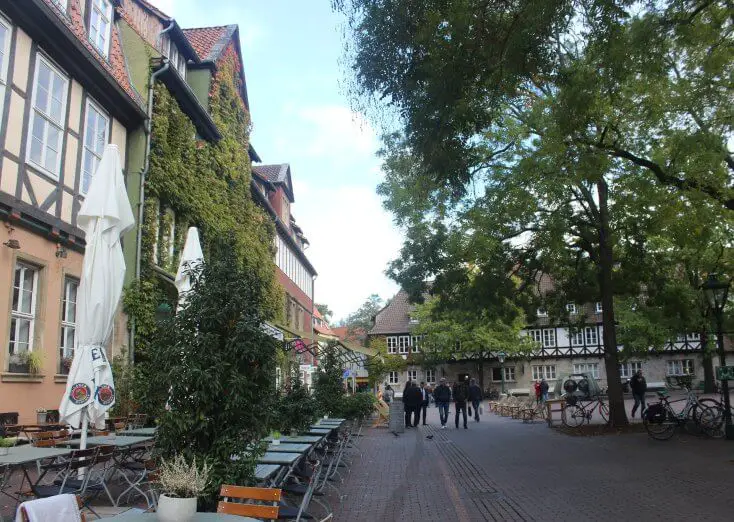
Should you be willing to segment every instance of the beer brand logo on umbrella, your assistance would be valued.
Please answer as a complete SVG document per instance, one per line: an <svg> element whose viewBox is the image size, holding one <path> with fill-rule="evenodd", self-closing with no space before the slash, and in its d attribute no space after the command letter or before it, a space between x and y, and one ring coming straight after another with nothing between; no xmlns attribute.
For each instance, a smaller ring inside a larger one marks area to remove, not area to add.
<svg viewBox="0 0 734 522"><path fill-rule="evenodd" d="M77 383L72 386L69 396L69 400L74 404L79 405L86 403L89 399L91 395L91 389L87 384L83 383Z"/></svg>
<svg viewBox="0 0 734 522"><path fill-rule="evenodd" d="M115 395L114 394L114 390L110 385L102 384L97 389L97 399L100 404L104 406L108 406L114 402Z"/></svg>

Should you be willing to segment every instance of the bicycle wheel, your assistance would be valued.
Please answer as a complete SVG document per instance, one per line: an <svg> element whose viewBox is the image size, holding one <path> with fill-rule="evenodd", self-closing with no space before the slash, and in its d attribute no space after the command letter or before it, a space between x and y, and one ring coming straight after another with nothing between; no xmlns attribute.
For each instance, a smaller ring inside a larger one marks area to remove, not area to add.
<svg viewBox="0 0 734 522"><path fill-rule="evenodd" d="M609 409L608 405L604 402L603 401L599 401L599 412L603 420L607 423L609 422Z"/></svg>
<svg viewBox="0 0 734 522"><path fill-rule="evenodd" d="M724 410L722 407L712 406L703 409L698 416L698 423L702 431L708 436L714 438L721 438L725 435L724 426Z"/></svg>
<svg viewBox="0 0 734 522"><path fill-rule="evenodd" d="M667 440L673 436L677 423L671 414L665 408L654 405L650 407L653 411L648 411L644 418L644 424L649 436L657 440Z"/></svg>
<svg viewBox="0 0 734 522"><path fill-rule="evenodd" d="M585 411L581 409L578 405L567 405L563 411L562 420L565 425L570 428L576 428L583 424L586 419Z"/></svg>

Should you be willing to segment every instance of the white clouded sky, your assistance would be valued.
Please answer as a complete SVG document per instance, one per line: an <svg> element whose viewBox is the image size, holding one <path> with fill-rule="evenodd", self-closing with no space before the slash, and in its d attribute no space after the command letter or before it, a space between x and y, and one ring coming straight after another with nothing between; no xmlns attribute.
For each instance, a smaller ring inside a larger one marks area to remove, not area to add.
<svg viewBox="0 0 734 522"><path fill-rule="evenodd" d="M340 19L330 11L328 1L260 0L152 0L162 11L174 17L183 28L233 24L239 24L253 123L252 143L265 163L291 163L295 201L292 211L311 244L306 253L319 274L315 285L316 302L329 304L337 320L356 310L372 292L389 299L397 290L397 286L383 275L386 263L398 254L402 238L383 209L374 189L381 178L379 162L375 155L380 143L374 131L361 115L353 113L338 86L342 45L339 28Z"/></svg>

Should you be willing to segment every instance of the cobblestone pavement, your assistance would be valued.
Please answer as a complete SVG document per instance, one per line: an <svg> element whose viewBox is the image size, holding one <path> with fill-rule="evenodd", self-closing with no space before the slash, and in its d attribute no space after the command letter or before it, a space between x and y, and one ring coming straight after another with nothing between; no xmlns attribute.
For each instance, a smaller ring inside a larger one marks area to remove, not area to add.
<svg viewBox="0 0 734 522"><path fill-rule="evenodd" d="M332 498L336 521L463 521L511 520L560 521L573 520L614 521L627 520L706 521L730 520L734 511L734 442L706 439L684 434L665 442L650 440L645 433L590 437L572 437L549 429L544 422L526 423L485 413L478 424L470 419L469 430L451 428L440 430L436 408L429 408L428 425L409 430L397 437L385 429L365 429L354 454L354 461L340 488L342 499Z"/></svg>

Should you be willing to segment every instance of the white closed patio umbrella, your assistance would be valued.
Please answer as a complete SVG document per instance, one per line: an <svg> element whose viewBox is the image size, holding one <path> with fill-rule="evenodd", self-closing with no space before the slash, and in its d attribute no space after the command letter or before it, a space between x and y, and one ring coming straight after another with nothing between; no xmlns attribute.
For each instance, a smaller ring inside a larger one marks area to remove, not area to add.
<svg viewBox="0 0 734 522"><path fill-rule="evenodd" d="M202 265L204 260L197 227L190 227L187 232L186 240L175 279L175 285L179 294L179 310L186 301L186 295L191 289L191 279L189 271L194 270Z"/></svg>
<svg viewBox="0 0 734 522"><path fill-rule="evenodd" d="M111 367L105 349L111 335L115 313L120 300L126 267L120 242L121 235L134 226L134 220L123 179L120 159L116 145L107 145L78 216L78 224L85 232L86 245L78 293L77 308L77 331L75 355L67 380L66 392L61 401L60 410L60 420L82 430L81 448L86 448L88 423L103 429L105 412L115 404L115 391Z"/></svg>

